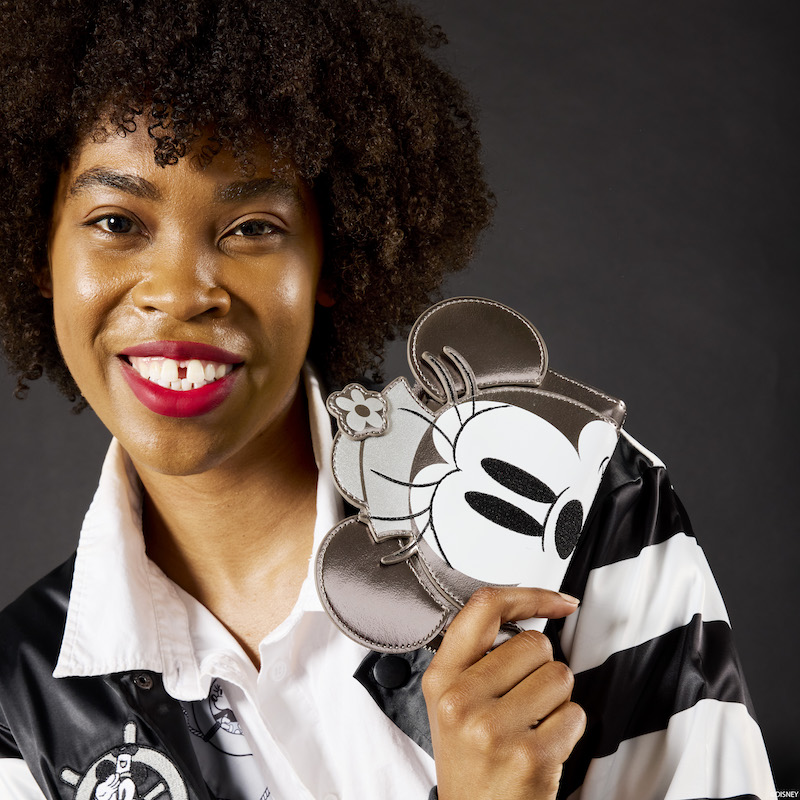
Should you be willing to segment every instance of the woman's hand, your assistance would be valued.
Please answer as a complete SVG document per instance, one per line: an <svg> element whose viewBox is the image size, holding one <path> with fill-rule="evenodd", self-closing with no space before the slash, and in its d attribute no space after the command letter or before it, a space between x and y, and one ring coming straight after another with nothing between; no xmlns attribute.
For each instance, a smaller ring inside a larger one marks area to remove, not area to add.
<svg viewBox="0 0 800 800"><path fill-rule="evenodd" d="M461 800L467 796L476 800L549 800L556 796L563 764L584 732L586 718L582 709L570 700L574 676L565 664L553 660L551 643L542 633L523 631L488 653L503 622L533 617L560 618L573 612L578 606L559 593L537 589L513 588L490 588L477 591L452 623L422 680L430 722L440 800Z"/></svg>

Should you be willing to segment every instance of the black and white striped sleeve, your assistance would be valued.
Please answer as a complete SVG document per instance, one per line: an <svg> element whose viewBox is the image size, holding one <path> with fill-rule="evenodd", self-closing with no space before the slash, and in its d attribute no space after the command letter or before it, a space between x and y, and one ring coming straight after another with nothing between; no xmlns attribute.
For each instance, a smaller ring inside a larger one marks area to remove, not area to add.
<svg viewBox="0 0 800 800"><path fill-rule="evenodd" d="M594 508L563 585L563 590L582 599L581 609L566 620L550 623L549 634L576 676L573 698L586 710L588 730L565 765L559 800L694 800L712 798L775 798L774 787L764 746L733 644L727 612L702 550L696 542L682 506L672 490L664 465L625 434L604 477L604 495Z"/></svg>

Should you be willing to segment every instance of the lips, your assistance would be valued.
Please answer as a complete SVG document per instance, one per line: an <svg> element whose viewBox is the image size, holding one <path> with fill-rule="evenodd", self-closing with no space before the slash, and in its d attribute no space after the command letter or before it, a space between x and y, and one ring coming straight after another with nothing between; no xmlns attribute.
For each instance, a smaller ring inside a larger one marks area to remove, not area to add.
<svg viewBox="0 0 800 800"><path fill-rule="evenodd" d="M119 361L123 376L137 399L150 410L160 415L172 417L193 417L208 413L221 404L230 394L237 376L236 368L244 361L241 356L218 347L196 342L161 341L142 344L127 348L120 353Z"/></svg>

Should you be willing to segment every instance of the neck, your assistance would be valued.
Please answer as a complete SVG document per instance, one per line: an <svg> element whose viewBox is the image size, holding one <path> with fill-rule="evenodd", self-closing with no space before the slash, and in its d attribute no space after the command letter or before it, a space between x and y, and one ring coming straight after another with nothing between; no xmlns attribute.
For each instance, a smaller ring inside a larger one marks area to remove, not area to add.
<svg viewBox="0 0 800 800"><path fill-rule="evenodd" d="M314 460L304 391L298 391L294 401L262 437L253 451L228 460L225 465L197 475L173 476L154 473L137 467L145 489L143 525L148 555L171 579L205 605L226 625L257 664L257 643L288 614L294 604L306 573L313 542L317 472Z"/></svg>

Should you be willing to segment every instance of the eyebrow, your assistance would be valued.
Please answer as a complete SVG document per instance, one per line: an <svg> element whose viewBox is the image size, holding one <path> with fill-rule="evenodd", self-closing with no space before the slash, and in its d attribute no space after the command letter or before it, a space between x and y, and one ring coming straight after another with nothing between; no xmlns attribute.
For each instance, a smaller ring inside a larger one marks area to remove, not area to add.
<svg viewBox="0 0 800 800"><path fill-rule="evenodd" d="M69 190L70 196L74 196L94 186L101 186L116 189L139 198L151 200L161 200L161 193L155 185L141 177L119 172L112 169L101 167L97 167L85 171L75 178Z"/></svg>
<svg viewBox="0 0 800 800"><path fill-rule="evenodd" d="M277 197L296 203L302 208L306 207L298 188L294 183L278 178L269 177L238 181L217 189L215 193L215 199L220 202L233 202L270 196Z"/></svg>
<svg viewBox="0 0 800 800"><path fill-rule="evenodd" d="M150 200L162 200L162 194L155 185L143 178L104 167L97 167L85 171L75 178L69 190L70 196L74 196L94 186L100 186L115 189L139 198ZM215 192L215 201L228 203L268 196L276 196L289 201L296 202L301 208L305 208L305 203L296 184L277 178L268 177L237 181L218 188Z"/></svg>

